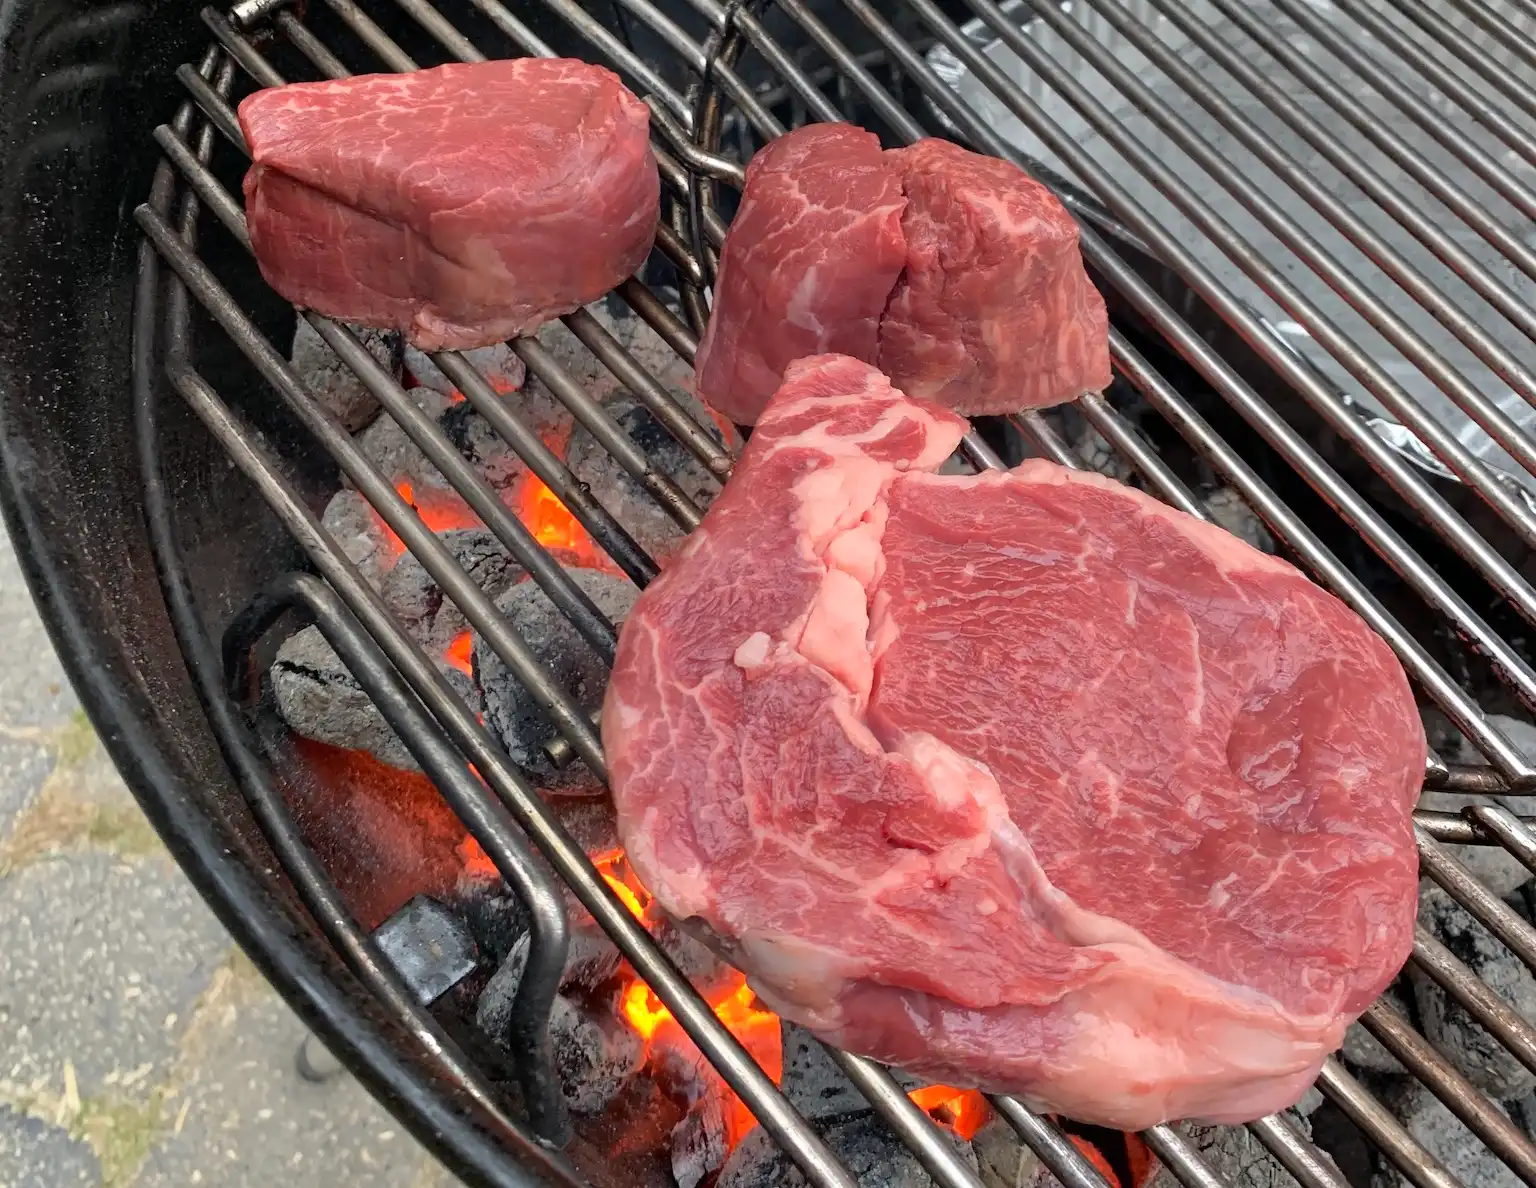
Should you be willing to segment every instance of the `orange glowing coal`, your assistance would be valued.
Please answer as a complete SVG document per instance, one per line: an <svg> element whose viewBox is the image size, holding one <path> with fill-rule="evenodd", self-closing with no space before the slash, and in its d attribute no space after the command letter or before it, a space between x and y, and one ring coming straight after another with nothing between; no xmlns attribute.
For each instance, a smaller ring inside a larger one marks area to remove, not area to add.
<svg viewBox="0 0 1536 1188"><path fill-rule="evenodd" d="M467 674L472 675L472 654L473 644L471 632L465 631L456 636L445 649L444 660L451 666Z"/></svg>
<svg viewBox="0 0 1536 1188"><path fill-rule="evenodd" d="M478 527L480 523L468 506L455 493L430 489L418 492L411 480L403 478L395 482L395 491L418 515L429 530L435 533ZM392 556L398 558L405 550L405 544L375 511L375 518L386 539L386 544Z"/></svg>
<svg viewBox="0 0 1536 1188"><path fill-rule="evenodd" d="M908 1096L914 1103L954 1131L959 1138L967 1141L974 1137L991 1118L992 1112L990 1105L978 1091L957 1089L949 1086L935 1085L911 1091Z"/></svg>
<svg viewBox="0 0 1536 1188"><path fill-rule="evenodd" d="M519 516L538 542L547 548L568 550L583 558L596 555L596 550L584 529L548 486L535 475L529 474L525 482Z"/></svg>
<svg viewBox="0 0 1536 1188"><path fill-rule="evenodd" d="M731 984L707 999L716 1016L755 1058L776 1084L781 1083L783 1060L780 1018L762 1006L744 977L738 974ZM946 1086L931 1086L911 1092L912 1101L965 1140L971 1139L992 1117L991 1108L979 1092ZM663 1042L692 1045L665 1006L642 980L633 977L620 996L620 1012L626 1023L650 1045ZM653 902L635 878L620 848L595 856L594 864L606 883L639 921L650 924ZM728 1096L726 1115L729 1146L733 1147L757 1123L748 1107L722 1084L720 1091Z"/></svg>

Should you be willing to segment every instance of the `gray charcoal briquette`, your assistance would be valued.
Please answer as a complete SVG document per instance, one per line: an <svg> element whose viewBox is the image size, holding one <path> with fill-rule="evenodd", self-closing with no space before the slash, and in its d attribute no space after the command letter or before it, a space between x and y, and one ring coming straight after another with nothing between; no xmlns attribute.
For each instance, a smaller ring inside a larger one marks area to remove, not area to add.
<svg viewBox="0 0 1536 1188"><path fill-rule="evenodd" d="M529 772L537 786L548 792L572 793L592 789L592 775L579 760L557 770L543 748L557 736L557 729L542 708L477 632L473 644L475 678L483 699L486 723L514 761ZM515 586L495 601L497 606L520 633L534 655L562 689L588 714L600 708L606 689L608 670L596 653L535 583L530 580ZM627 580L594 570L572 569L567 572L594 604L617 625L627 615L639 591Z"/></svg>
<svg viewBox="0 0 1536 1188"><path fill-rule="evenodd" d="M1430 978L1410 966L1409 974L1425 1035L1469 1080L1499 1100L1515 1100L1536 1090L1536 1076ZM1536 978L1524 964L1442 889L1426 881L1421 887L1419 921L1449 948L1483 983L1525 1019L1536 1019Z"/></svg>
<svg viewBox="0 0 1536 1188"><path fill-rule="evenodd" d="M332 350L307 319L301 316L298 320L291 355L291 365L321 406L338 420L349 433L357 433L371 423L380 411L380 403L356 375ZM404 342L398 331L350 327L372 356L398 381L402 373Z"/></svg>

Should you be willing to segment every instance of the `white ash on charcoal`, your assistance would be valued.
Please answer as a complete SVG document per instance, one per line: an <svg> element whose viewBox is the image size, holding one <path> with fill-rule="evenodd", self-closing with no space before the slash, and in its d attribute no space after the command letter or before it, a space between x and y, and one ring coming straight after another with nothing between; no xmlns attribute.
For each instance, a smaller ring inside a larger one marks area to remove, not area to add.
<svg viewBox="0 0 1536 1188"><path fill-rule="evenodd" d="M370 585L378 590L384 577L398 560L399 552L388 531L365 497L355 490L344 489L337 492L328 503L322 516L322 524L343 552Z"/></svg>
<svg viewBox="0 0 1536 1188"><path fill-rule="evenodd" d="M462 611L445 593L414 554L406 552L380 583L380 593L389 607L418 642L432 655L438 655L471 628ZM526 577L526 573L490 531L483 529L453 529L437 535L470 579L493 601Z"/></svg>
<svg viewBox="0 0 1536 1188"><path fill-rule="evenodd" d="M279 711L289 728L308 739L342 748L365 751L389 766L409 770L420 770L414 758L317 628L312 626L301 629L284 641L269 672ZM467 674L440 662L438 666L461 697L473 702L474 688Z"/></svg>
<svg viewBox="0 0 1536 1188"><path fill-rule="evenodd" d="M575 478L587 485L598 502L611 511L633 538L652 558L665 559L681 545L685 532L603 446L581 425L572 434L568 461ZM625 392L608 401L606 412L648 457L653 467L670 477L701 511L706 510L720 491L720 483L695 456L656 420L648 408ZM693 397L674 389L673 395L718 444L725 445L725 438Z"/></svg>
<svg viewBox="0 0 1536 1188"><path fill-rule="evenodd" d="M1519 1099L1536 1090L1536 1077L1432 979L1413 966L1408 971L1425 1037L1474 1084L1499 1100ZM1430 931L1488 987L1524 1019L1536 1019L1536 975L1441 888L1426 881L1421 886L1418 920Z"/></svg>
<svg viewBox="0 0 1536 1188"><path fill-rule="evenodd" d="M544 747L559 735L556 727L545 711L477 632L473 641L474 677L482 698L486 725L540 789L557 794L588 794L594 790L593 776L579 759L560 770L549 759ZM528 581L515 586L496 600L496 605L521 634L531 651L556 682L586 714L599 710L608 679L608 668L536 583ZM616 626L624 620L639 594L629 581L594 570L569 569L573 581Z"/></svg>
<svg viewBox="0 0 1536 1188"><path fill-rule="evenodd" d="M882 1120L869 1114L858 1117L812 1122L812 1126L850 1171L861 1188L932 1188L934 1180ZM756 1127L744 1137L729 1157L716 1182L716 1188L805 1188L807 1181L797 1167L761 1127ZM976 1156L969 1143L950 1137L972 1171L977 1169Z"/></svg>
<svg viewBox="0 0 1536 1188"><path fill-rule="evenodd" d="M481 374L497 392L508 393L522 389L525 379L525 365L506 343L498 343L490 346L461 352L465 360ZM429 356L413 346L406 345L403 354L404 366L418 384L432 389L445 396L454 396L459 393L456 387Z"/></svg>
<svg viewBox="0 0 1536 1188"><path fill-rule="evenodd" d="M578 1114L594 1115L606 1108L646 1063L646 1041L625 1023L610 1003L590 1001L560 993L555 996L548 1022L554 1062L566 1103ZM509 1054L514 1050L510 1040L516 994L528 958L530 939L526 934L480 993L475 1016L476 1027L488 1038Z"/></svg>
<svg viewBox="0 0 1536 1188"><path fill-rule="evenodd" d="M873 1107L840 1069L824 1046L805 1029L796 1024L781 1020L783 1072L780 1088L789 1102L807 1119L827 1120L868 1111ZM924 1083L899 1069L890 1069L902 1089L909 1091L919 1087Z"/></svg>
<svg viewBox="0 0 1536 1188"><path fill-rule="evenodd" d="M1086 467L1120 482L1129 482L1135 473L1134 469L1114 447L1086 420L1074 416L1076 426L1070 439L1074 452Z"/></svg>
<svg viewBox="0 0 1536 1188"><path fill-rule="evenodd" d="M693 369L642 319L637 316L621 298L611 294L586 308L588 312L617 340L641 367L667 387L693 390Z"/></svg>
<svg viewBox="0 0 1536 1188"><path fill-rule="evenodd" d="M1357 1021L1347 1029L1340 1054L1346 1063L1356 1072L1365 1071L1390 1077L1401 1077L1409 1075L1401 1063ZM1416 1018L1411 999L1412 992L1401 978L1389 986L1382 996L1386 1003L1411 1022Z"/></svg>
<svg viewBox="0 0 1536 1188"><path fill-rule="evenodd" d="M1466 1188L1519 1188L1522 1181L1495 1155L1428 1089L1418 1082L1404 1081L1383 1094L1383 1102L1402 1123L1412 1137L1443 1165ZM1408 1188L1413 1183L1383 1155L1371 1188ZM1493 1107L1507 1113L1503 1106L1495 1102Z"/></svg>
<svg viewBox="0 0 1536 1188"><path fill-rule="evenodd" d="M639 1074L646 1063L646 1042L614 1012L588 1009L562 994L556 996L549 1021L554 1063L562 1088L562 1095L573 1112L584 1115L598 1114L612 1102L629 1080Z"/></svg>
<svg viewBox="0 0 1536 1188"><path fill-rule="evenodd" d="M1245 501L1240 494L1231 488L1221 487L1204 497L1203 503L1212 520L1234 536L1260 551L1270 554L1276 553L1276 544L1263 522Z"/></svg>
<svg viewBox="0 0 1536 1188"><path fill-rule="evenodd" d="M1299 1188L1296 1179L1281 1166L1257 1137L1244 1126L1207 1126L1183 1122L1179 1128L1213 1173L1229 1188ZM1163 1166L1152 1179L1151 1188L1183 1188L1183 1181L1169 1169ZM1309 1121L1294 1111L1287 1111L1285 1117L1303 1137L1310 1139L1313 1133Z"/></svg>
<svg viewBox="0 0 1536 1188"><path fill-rule="evenodd" d="M291 354L291 365L321 406L339 421L348 432L356 433L372 423L382 406L352 370L343 362L303 316L298 319ZM403 337L396 331L351 327L372 356L397 380L401 378L405 347Z"/></svg>
<svg viewBox="0 0 1536 1188"><path fill-rule="evenodd" d="M730 1135L726 1113L727 1103L723 1095L714 1094L697 1103L674 1129L671 1136L670 1161L674 1180L679 1188L696 1188L723 1167L730 1153Z"/></svg>
<svg viewBox="0 0 1536 1188"><path fill-rule="evenodd" d="M1059 1183L1034 1153L1026 1146L1008 1123L1001 1118L995 1116L970 1139L977 1158L980 1177L985 1188L1058 1188Z"/></svg>

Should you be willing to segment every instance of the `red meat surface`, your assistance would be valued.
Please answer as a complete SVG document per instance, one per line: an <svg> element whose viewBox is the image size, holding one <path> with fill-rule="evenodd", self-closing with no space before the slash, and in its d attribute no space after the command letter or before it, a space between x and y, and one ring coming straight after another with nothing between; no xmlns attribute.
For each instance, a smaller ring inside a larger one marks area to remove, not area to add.
<svg viewBox="0 0 1536 1188"><path fill-rule="evenodd" d="M569 59L518 59L447 65L407 74L367 76L259 90L239 104L239 119L254 162L244 181L249 232L263 275L275 290L295 304L359 325L398 329L423 350L475 348L529 332L546 321L597 299L638 269L651 248L659 210L659 179L648 141L648 110L606 69Z"/></svg>
<svg viewBox="0 0 1536 1188"><path fill-rule="evenodd" d="M664 908L732 957L770 1007L834 1043L949 1084L1020 1094L1038 1107L1128 1131L1180 1116L1243 1122L1295 1103L1354 1020L1397 973L1412 947L1418 870L1410 819L1427 752L1406 675L1386 645L1350 611L1287 564L1127 487L1040 461L976 477L934 474L965 429L958 416L904 396L869 365L830 355L795 363L753 434L736 473L678 556L640 598L625 625L601 723L623 839L631 864Z"/></svg>
<svg viewBox="0 0 1536 1188"><path fill-rule="evenodd" d="M1052 194L1013 165L934 138L883 153L874 135L847 124L812 124L771 142L749 162L741 204L723 245L713 311L697 359L698 390L716 409L744 425L755 421L793 360L816 353L843 353L879 366L901 390L967 414L996 414L1052 405L1107 386L1110 380L1105 306L1083 270L1076 224Z"/></svg>

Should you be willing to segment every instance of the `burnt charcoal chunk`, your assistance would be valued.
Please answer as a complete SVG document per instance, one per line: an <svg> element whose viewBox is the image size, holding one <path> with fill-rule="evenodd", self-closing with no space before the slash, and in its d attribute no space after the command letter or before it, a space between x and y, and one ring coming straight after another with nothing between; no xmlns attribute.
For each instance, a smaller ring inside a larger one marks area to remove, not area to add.
<svg viewBox="0 0 1536 1188"><path fill-rule="evenodd" d="M783 1073L781 1089L791 1104L807 1119L820 1120L869 1111L872 1106L843 1073L824 1046L802 1027L783 1020L782 1027ZM901 1088L911 1091L924 1083L897 1069L890 1069Z"/></svg>
<svg viewBox="0 0 1536 1188"><path fill-rule="evenodd" d="M1270 1154L1260 1141L1245 1127L1214 1127L1187 1123L1180 1126L1185 1136L1222 1183L1238 1188L1297 1188L1297 1182ZM1161 1168L1153 1180L1152 1188L1183 1188L1183 1181L1169 1169ZM1311 1138L1311 1128L1307 1120L1289 1111L1285 1117L1305 1138Z"/></svg>
<svg viewBox="0 0 1536 1188"><path fill-rule="evenodd" d="M407 770L419 770L419 765L316 627L301 629L282 643L270 672L279 711L290 729L307 738L338 747L366 751L387 765ZM438 665L460 696L473 704L474 690L467 674L442 664Z"/></svg>
<svg viewBox="0 0 1536 1188"><path fill-rule="evenodd" d="M1398 1084L1385 1102L1402 1121L1408 1132L1466 1188L1517 1188L1522 1182L1509 1167L1470 1132L1431 1091L1418 1083L1405 1081ZM1373 1188L1409 1188L1411 1181L1383 1159L1383 1168L1374 1180Z"/></svg>
<svg viewBox="0 0 1536 1188"><path fill-rule="evenodd" d="M645 1041L614 1013L606 1011L600 1016L585 1010L564 995L558 995L554 1002L550 1022L554 1061L566 1103L575 1113L589 1115L601 1112L642 1068L646 1059Z"/></svg>
<svg viewBox="0 0 1536 1188"><path fill-rule="evenodd" d="M1409 973L1425 1036L1473 1083L1499 1100L1514 1100L1536 1091L1536 1076L1479 1024L1437 984L1415 969ZM1536 978L1522 961L1512 953L1440 887L1425 883L1421 888L1419 920L1489 988L1525 1019L1536 1019Z"/></svg>
<svg viewBox="0 0 1536 1188"><path fill-rule="evenodd" d="M1031 1149L1022 1141L1010 1125L999 1117L993 1117L971 1140L978 1161L981 1180L985 1188L1058 1188L1059 1182L1054 1179Z"/></svg>
<svg viewBox="0 0 1536 1188"><path fill-rule="evenodd" d="M478 951L467 925L455 912L428 896L418 894L375 930L374 941L414 996L424 1005L430 1005L475 971L479 963Z"/></svg>
<svg viewBox="0 0 1536 1188"><path fill-rule="evenodd" d="M413 553L406 552L381 583L381 593L387 605L431 655L440 655L459 636L469 630L469 622ZM483 529L460 529L440 533L440 539L471 580L493 600L527 576L491 532Z"/></svg>
<svg viewBox="0 0 1536 1188"><path fill-rule="evenodd" d="M871 1115L811 1124L854 1176L860 1188L932 1188L934 1180L883 1121ZM807 1181L801 1172L762 1127L756 1127L743 1138L726 1162L715 1188L805 1188ZM973 1171L978 1166L970 1144L952 1139Z"/></svg>
<svg viewBox="0 0 1536 1188"><path fill-rule="evenodd" d="M717 1094L708 1096L688 1112L672 1133L670 1160L674 1178L679 1188L695 1188L723 1166L729 1154L729 1133L723 1097Z"/></svg>
<svg viewBox="0 0 1536 1188"><path fill-rule="evenodd" d="M584 427L578 426L572 436L568 460L574 476L588 485L596 499L612 513L650 556L663 559L681 544L685 532ZM607 404L606 411L652 462L654 467L670 477L701 510L707 509L719 492L720 483L694 455L665 429L645 406L628 394L620 394ZM723 443L722 435L695 399L677 390L671 394L704 426L717 443Z"/></svg>
<svg viewBox="0 0 1536 1188"><path fill-rule="evenodd" d="M557 729L539 704L477 632L473 645L475 679L483 697L486 723L514 761L529 772L537 787L550 792L587 792L593 788L593 774L578 760L561 771L550 762L543 748L557 737ZM521 634L530 650L562 689L588 714L599 709L607 685L607 666L534 582L520 583L496 600L496 605ZM625 618L638 593L629 581L592 570L567 571L598 608L617 624Z"/></svg>
<svg viewBox="0 0 1536 1188"><path fill-rule="evenodd" d="M1265 553L1272 554L1276 552L1275 542L1264 524L1236 490L1224 487L1216 490L1206 497L1204 502L1211 519L1230 533L1251 546Z"/></svg>
<svg viewBox="0 0 1536 1188"><path fill-rule="evenodd" d="M319 404L342 424L348 432L355 433L365 428L378 416L381 405L358 377L332 350L303 316L298 319L291 355L292 366ZM350 327L371 354L397 381L402 373L404 339L397 331Z"/></svg>
<svg viewBox="0 0 1536 1188"><path fill-rule="evenodd" d="M367 582L377 590L396 561L398 554L388 531L375 511L362 494L353 489L344 489L337 492L328 503L322 517L322 525Z"/></svg>

